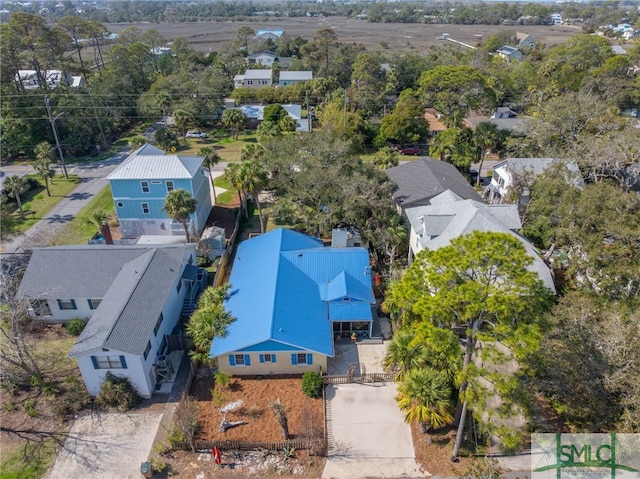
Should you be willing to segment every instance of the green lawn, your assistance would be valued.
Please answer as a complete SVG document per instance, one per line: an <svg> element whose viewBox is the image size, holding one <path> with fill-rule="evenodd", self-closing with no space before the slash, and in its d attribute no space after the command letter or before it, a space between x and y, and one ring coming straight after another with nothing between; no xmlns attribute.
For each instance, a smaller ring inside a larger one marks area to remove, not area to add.
<svg viewBox="0 0 640 479"><path fill-rule="evenodd" d="M21 444L2 444L2 454L0 464L0 479L35 479L43 477L48 468L53 464L58 445L56 441L52 439L46 439L41 443ZM29 460L25 461L26 456Z"/></svg>
<svg viewBox="0 0 640 479"><path fill-rule="evenodd" d="M52 243L57 245L66 244L86 244L97 231L97 227L90 222L92 212L98 211L102 211L108 214L114 213L115 210L111 193L110 186L107 185L93 198L86 207L82 209L76 217L57 235L53 238Z"/></svg>
<svg viewBox="0 0 640 479"><path fill-rule="evenodd" d="M41 179L31 174L26 176L38 179L39 183L39 187L30 190L21 196L25 217L24 221L19 219L19 214L17 206L11 214L18 219L17 231L18 235L23 233L39 220L46 216L52 208L60 202L63 198L74 190L80 183L80 179L76 176L70 175L68 179L63 176L55 176L50 187L51 196L47 196L46 189ZM10 205L15 206L14 202Z"/></svg>

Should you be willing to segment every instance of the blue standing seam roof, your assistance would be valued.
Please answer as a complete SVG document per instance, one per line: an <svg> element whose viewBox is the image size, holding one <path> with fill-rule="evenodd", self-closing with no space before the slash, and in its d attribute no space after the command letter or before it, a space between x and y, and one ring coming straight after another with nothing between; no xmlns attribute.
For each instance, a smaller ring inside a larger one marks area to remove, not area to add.
<svg viewBox="0 0 640 479"><path fill-rule="evenodd" d="M333 338L329 304L326 300L329 282L336 281L335 290L353 298L352 304L362 302L370 312L370 306L375 300L372 294L368 252L362 248L335 248L323 247L321 241L291 230L278 229L241 243L238 248L230 279L231 286L224 307L236 319L227 329L227 335L223 338L214 338L209 356L215 357L272 340L285 345L315 352L333 357ZM349 310L356 312L357 308L342 309L341 320L352 320L346 315ZM365 320L361 308L353 320Z"/></svg>

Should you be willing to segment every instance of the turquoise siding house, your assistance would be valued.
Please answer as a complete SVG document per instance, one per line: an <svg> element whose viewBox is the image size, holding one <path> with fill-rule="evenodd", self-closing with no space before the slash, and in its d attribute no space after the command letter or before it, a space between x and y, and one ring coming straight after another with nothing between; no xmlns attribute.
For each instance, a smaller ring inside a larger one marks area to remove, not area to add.
<svg viewBox="0 0 640 479"><path fill-rule="evenodd" d="M214 338L209 357L217 358L218 368L226 374L239 375L301 374L307 371L326 371L328 358L334 356L334 341L350 337L352 333L362 338L371 336L374 300L368 251L360 247L324 247L320 240L288 229L277 229L270 232L242 242L237 250L230 279L230 286L224 306L235 319L229 326L225 338Z"/></svg>
<svg viewBox="0 0 640 479"><path fill-rule="evenodd" d="M212 207L210 188L208 174L203 168L204 158L178 155L167 155L161 150L148 144L131 153L124 162L107 177L110 183L113 198L123 238L137 238L143 235L184 235L183 225L172 220L162 208L168 192L179 189L187 190L197 201L197 211L192 215L188 225L191 235L199 236L204 228Z"/></svg>

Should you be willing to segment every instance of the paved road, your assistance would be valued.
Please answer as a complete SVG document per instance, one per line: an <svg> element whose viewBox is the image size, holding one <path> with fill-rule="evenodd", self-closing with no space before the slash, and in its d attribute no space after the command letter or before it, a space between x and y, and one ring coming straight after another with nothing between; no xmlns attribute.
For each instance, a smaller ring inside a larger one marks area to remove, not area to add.
<svg viewBox="0 0 640 479"><path fill-rule="evenodd" d="M0 244L3 254L22 253L31 248L48 245L52 237L77 215L107 183L106 176L118 166L127 156L128 151L123 151L108 159L93 163L67 166L68 173L78 175L81 180L79 186L63 199L44 217L32 226L25 234L15 237L12 241ZM56 171L56 176L62 173Z"/></svg>

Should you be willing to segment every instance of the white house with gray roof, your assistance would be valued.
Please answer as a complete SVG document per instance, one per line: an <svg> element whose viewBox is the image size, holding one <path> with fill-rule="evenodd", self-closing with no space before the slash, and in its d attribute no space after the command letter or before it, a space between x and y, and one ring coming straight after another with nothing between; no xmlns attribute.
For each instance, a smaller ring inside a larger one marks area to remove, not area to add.
<svg viewBox="0 0 640 479"><path fill-rule="evenodd" d="M536 272L546 287L555 292L553 277L549 269L530 242L516 232L523 228L516 205L488 205L472 199L464 199L448 190L433 198L429 205L413 207L405 210L410 226L410 261L420 251L426 249L435 250L448 245L455 238L469 234L475 231L508 233L520 240L533 261L529 269Z"/></svg>
<svg viewBox="0 0 640 479"><path fill-rule="evenodd" d="M204 272L195 266L196 250L193 244L147 246L141 245L89 245L67 246L34 249L17 294L19 298L28 301L31 315L47 322L65 322L75 318L88 319L88 323L69 353L70 357L76 358L89 394L93 396L98 394L107 372L129 379L141 396L151 397L160 379L156 367L159 357L168 353L174 336L180 336L175 329L182 314L190 314L206 278Z"/></svg>
<svg viewBox="0 0 640 479"><path fill-rule="evenodd" d="M555 165L566 167L567 181L580 189L585 185L577 164L573 161L564 159L548 158L509 158L494 165L491 181L484 191L482 196L490 203L500 203L513 200L525 206L529 201L530 193L528 187L536 177L542 174L546 169ZM517 183L521 184L518 198L511 198L511 193Z"/></svg>

